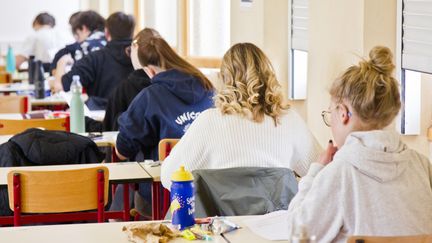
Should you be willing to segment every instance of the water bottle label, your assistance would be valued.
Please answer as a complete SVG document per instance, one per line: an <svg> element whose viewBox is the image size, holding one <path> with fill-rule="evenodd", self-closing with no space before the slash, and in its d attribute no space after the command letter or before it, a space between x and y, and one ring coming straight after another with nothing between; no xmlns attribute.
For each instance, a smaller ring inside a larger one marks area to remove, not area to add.
<svg viewBox="0 0 432 243"><path fill-rule="evenodd" d="M193 195L189 195L187 196L175 193L171 195L171 203L170 207L172 215L172 223L175 225L180 225L180 229L183 229L187 227L192 226L195 224L194 218L195 208L195 199Z"/></svg>

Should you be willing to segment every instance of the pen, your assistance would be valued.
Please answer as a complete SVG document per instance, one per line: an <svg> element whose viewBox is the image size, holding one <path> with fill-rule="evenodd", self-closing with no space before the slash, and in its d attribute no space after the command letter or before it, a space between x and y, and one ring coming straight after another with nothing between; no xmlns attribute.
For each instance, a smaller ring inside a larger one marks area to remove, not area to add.
<svg viewBox="0 0 432 243"><path fill-rule="evenodd" d="M220 234L223 239L228 243L231 243L231 241L227 239L227 237L222 233Z"/></svg>

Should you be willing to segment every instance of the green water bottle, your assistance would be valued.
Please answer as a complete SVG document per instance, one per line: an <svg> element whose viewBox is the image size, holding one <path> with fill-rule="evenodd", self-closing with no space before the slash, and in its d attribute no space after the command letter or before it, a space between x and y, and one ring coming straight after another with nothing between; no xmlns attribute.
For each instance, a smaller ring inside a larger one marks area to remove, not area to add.
<svg viewBox="0 0 432 243"><path fill-rule="evenodd" d="M6 58L6 71L11 74L14 74L16 69L16 62L12 47L9 44Z"/></svg>
<svg viewBox="0 0 432 243"><path fill-rule="evenodd" d="M82 90L82 86L80 81L80 77L78 75L74 75L73 77L73 81L70 89L72 93L72 97L70 105L70 118L71 132L77 133L81 133L85 132L84 108L84 103L81 98Z"/></svg>

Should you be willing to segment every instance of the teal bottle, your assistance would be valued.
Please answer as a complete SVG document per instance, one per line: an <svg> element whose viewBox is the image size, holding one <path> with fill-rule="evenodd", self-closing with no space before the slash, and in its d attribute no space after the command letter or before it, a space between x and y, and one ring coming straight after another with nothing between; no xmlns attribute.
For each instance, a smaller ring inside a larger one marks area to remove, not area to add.
<svg viewBox="0 0 432 243"><path fill-rule="evenodd" d="M70 88L72 93L72 97L70 105L70 118L71 132L76 133L84 133L85 131L84 108L84 103L81 98L82 90L82 86L80 81L80 77L78 75L74 75L73 77L73 81Z"/></svg>
<svg viewBox="0 0 432 243"><path fill-rule="evenodd" d="M12 74L15 72L16 68L16 63L15 58L12 47L10 46L8 46L8 49L6 57L6 71Z"/></svg>

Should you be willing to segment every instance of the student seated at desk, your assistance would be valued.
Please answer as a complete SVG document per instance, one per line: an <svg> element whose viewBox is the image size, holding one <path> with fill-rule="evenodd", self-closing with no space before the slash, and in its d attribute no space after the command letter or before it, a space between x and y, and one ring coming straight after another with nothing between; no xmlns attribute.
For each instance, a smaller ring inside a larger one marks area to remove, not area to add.
<svg viewBox="0 0 432 243"><path fill-rule="evenodd" d="M147 87L151 84L150 79L141 66L138 59L138 49L137 42L143 42L144 38L156 37L160 37L160 35L156 30L149 28L145 28L134 37L131 47L130 58L135 70L130 74L126 80L123 80L111 94L108 100L105 116L103 122L95 121L89 118L86 118L86 129L88 132L97 131L118 131L118 117L125 111L126 111L132 101L140 91Z"/></svg>
<svg viewBox="0 0 432 243"><path fill-rule="evenodd" d="M162 164L161 179L164 187L169 189L171 185L170 177L182 164L190 171L198 169L217 169L237 167L282 167L291 169L301 176L305 175L311 162L316 160L321 149L316 140L298 114L283 102L282 90L268 58L259 48L250 43L239 43L230 48L224 56L221 65L221 77L223 85L215 97L216 108L204 111L190 127Z"/></svg>
<svg viewBox="0 0 432 243"><path fill-rule="evenodd" d="M52 88L57 92L61 90L69 91L73 75L79 75L83 86L87 91L89 98L86 103L91 110L103 110L106 108L107 100L112 90L125 78L133 71L133 67L128 55L135 24L133 16L121 12L117 12L110 15L106 22L106 37L108 41L107 45L100 50L92 52L76 62L72 67L71 71L65 74L65 67L67 63L73 61L68 55L69 59L61 58L57 65L56 78L51 84Z"/></svg>
<svg viewBox="0 0 432 243"><path fill-rule="evenodd" d="M319 242L346 242L348 235L395 236L425 234L432 234L432 166L426 157L407 147L396 132L386 127L393 122L401 107L398 83L392 74L395 68L391 51L385 47L374 47L369 54L370 60L363 60L357 65L351 66L333 84L330 90L331 102L328 110L323 112L324 122L331 128L336 144L329 143L327 150L316 163L312 164L306 176L301 179L298 193L291 202L288 210L290 227L299 222L305 225L309 233L316 236Z"/></svg>
<svg viewBox="0 0 432 243"><path fill-rule="evenodd" d="M18 69L24 61L25 62L31 55L35 56L35 60L40 60L44 65L44 69L48 71L50 64L53 59L55 54L65 43L65 41L62 37L54 28L56 23L54 17L48 13L44 12L36 16L33 22L33 29L36 31L23 42L22 48L17 51L16 62L16 68Z"/></svg>
<svg viewBox="0 0 432 243"><path fill-rule="evenodd" d="M137 48L139 61L144 70L151 79L152 84L140 92L134 99L127 110L118 118L119 132L116 144L116 152L119 158L142 161L144 157L158 160L158 142L164 138L180 138L199 115L203 111L213 106L213 85L199 70L180 57L169 45L165 40L159 37L151 37L149 38L138 38L135 44ZM139 191L142 196L149 200L150 192L150 185L140 185Z"/></svg>
<svg viewBox="0 0 432 243"><path fill-rule="evenodd" d="M57 67L57 63L63 56L68 55L75 61L80 60L84 56L93 51L99 50L105 46L107 42L105 36L104 30L105 26L105 19L95 11L90 10L88 11L83 11L75 13L70 17L69 22L72 28L72 32L76 38L76 42L72 44L67 45L62 49L57 52L51 64L51 71L54 75ZM69 61L69 57L64 57L67 58Z"/></svg>
<svg viewBox="0 0 432 243"><path fill-rule="evenodd" d="M118 118L119 134L117 138L117 155L122 159L143 159L142 154L153 160L158 160L158 142L164 138L180 138L201 112L213 106L213 85L199 70L180 57L162 37L151 37L149 38L138 38L134 43L137 49L138 59L144 70L151 79L152 84L140 92L134 99L127 110Z"/></svg>

